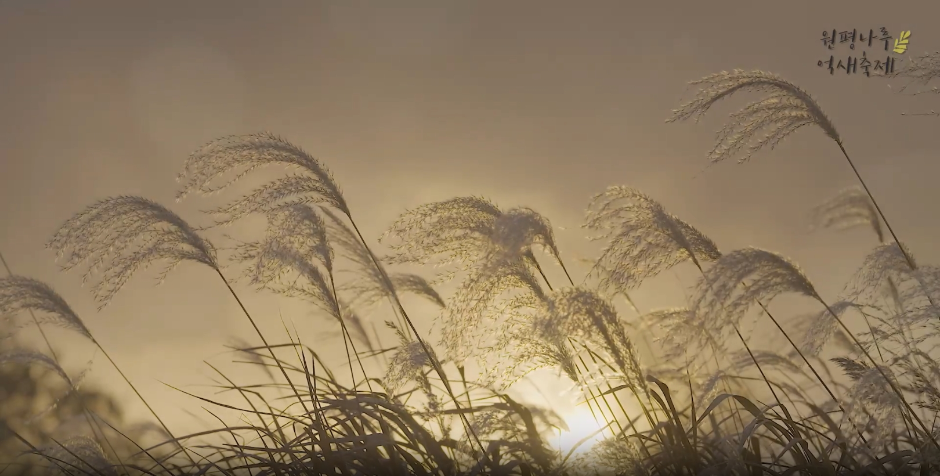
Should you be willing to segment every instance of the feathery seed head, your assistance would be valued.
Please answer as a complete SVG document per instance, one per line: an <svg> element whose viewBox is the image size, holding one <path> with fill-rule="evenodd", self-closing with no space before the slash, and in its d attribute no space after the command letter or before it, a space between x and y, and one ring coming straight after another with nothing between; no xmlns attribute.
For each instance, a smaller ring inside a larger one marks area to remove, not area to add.
<svg viewBox="0 0 940 476"><path fill-rule="evenodd" d="M825 228L832 228L840 230L862 225L870 226L877 236L879 242L884 242L884 236L880 218L872 202L864 190L859 187L851 187L841 191L835 196L814 208L812 214L812 223L814 227Z"/></svg>
<svg viewBox="0 0 940 476"><path fill-rule="evenodd" d="M51 444L39 449L39 453L58 463L49 469L57 469L70 476L93 474L105 476L116 476L118 472L115 466L110 461L100 446L94 439L84 436L74 436L58 444Z"/></svg>
<svg viewBox="0 0 940 476"><path fill-rule="evenodd" d="M293 257L308 263L318 263L331 274L333 267L333 251L327 238L327 228L319 214L311 206L300 204L292 204L267 211L268 223L265 237L258 241L241 243L235 247L235 252L232 257L233 261L252 264L245 273L252 283L263 287L280 281L284 275L296 270L285 254L278 259L279 250L289 250Z"/></svg>
<svg viewBox="0 0 940 476"><path fill-rule="evenodd" d="M912 271L905 255L914 261L913 256L907 247L903 244L899 246L897 242L881 243L865 257L862 265L853 278L846 286L846 290L852 298L856 298L868 294L873 294L878 290L890 279L899 284L912 279ZM901 246L905 246L903 253Z"/></svg>
<svg viewBox="0 0 940 476"><path fill-rule="evenodd" d="M574 359L574 355L568 345L564 331L537 300L515 300L512 305L503 310L510 317L499 326L496 342L488 351L482 367L484 371L483 381L494 384L501 389L505 389L532 371L543 368L555 368L577 385L581 385Z"/></svg>
<svg viewBox="0 0 940 476"><path fill-rule="evenodd" d="M480 197L459 197L443 201L426 204L404 213L385 233L383 239L393 235L400 242L390 245L396 253L388 261L392 263L404 263L425 264L434 260L443 265L457 264L463 271L473 267L482 261L522 259L530 253L532 245L542 245L557 259L559 255L550 223L547 219L530 208L520 207L503 212L494 204Z"/></svg>
<svg viewBox="0 0 940 476"><path fill-rule="evenodd" d="M427 280L419 275L407 273L390 273L391 289L384 285L382 281L373 279L366 279L356 280L347 284L342 288L355 296L354 301L357 306L372 306L384 298L392 296L392 292L399 293L410 293L424 298L442 309L446 307L444 300Z"/></svg>
<svg viewBox="0 0 940 476"><path fill-rule="evenodd" d="M102 200L90 206L67 221L57 231L46 246L56 251L58 258L64 257L63 268L68 270L87 263L87 270L83 277L83 282L89 279L101 269L101 277L92 290L102 309L137 271L159 261L163 261L167 264L159 276L162 281L169 272L184 261L194 261L218 270L214 247L211 243L199 236L193 228L179 216L156 202L138 196L119 196Z"/></svg>
<svg viewBox="0 0 940 476"><path fill-rule="evenodd" d="M709 322L708 326L718 335L732 326L738 326L746 311L759 300L767 304L778 295L787 292L797 293L821 301L813 285L797 265L784 257L768 251L752 247L727 253L713 264L699 281L696 297L693 298L693 309ZM741 282L748 282L747 287L742 287Z"/></svg>
<svg viewBox="0 0 940 476"><path fill-rule="evenodd" d="M270 237L253 248L245 250L237 259L253 260L256 265L247 272L253 283L259 285L259 287L269 289L287 296L303 298L339 320L339 305L334 296L329 279L309 256L275 237ZM306 283L298 283L298 278L303 278ZM289 285L287 282L289 275L291 277Z"/></svg>
<svg viewBox="0 0 940 476"><path fill-rule="evenodd" d="M582 339L587 342L596 342L610 355L616 367L632 388L637 390L644 385L645 377L632 341L627 336L622 323L613 305L595 292L582 288L568 288L552 293L547 304L549 315L546 320L566 337Z"/></svg>
<svg viewBox="0 0 940 476"><path fill-rule="evenodd" d="M543 245L557 260L559 253L555 242L551 225L547 219L530 208L521 207L512 209L500 215L494 223L490 241L497 250L511 257L519 257L529 252L533 244Z"/></svg>
<svg viewBox="0 0 940 476"><path fill-rule="evenodd" d="M841 140L834 126L816 102L806 91L774 74L758 71L734 70L730 72L722 71L689 83L701 86L696 97L673 111L673 116L665 122L673 122L690 118L698 119L707 112L713 104L740 91L768 93L765 97L730 115L730 120L718 134L716 145L709 154L709 158L713 163L728 159L750 143L747 152L738 162L746 162L753 153L766 146L771 148L801 127L809 125L817 125L832 139L837 142ZM754 140L762 131L764 136Z"/></svg>
<svg viewBox="0 0 940 476"><path fill-rule="evenodd" d="M31 278L20 276L11 276L0 280L0 315L28 311L36 313L39 321L75 331L92 341L94 340L90 332L77 314L69 305L62 296L47 284Z"/></svg>
<svg viewBox="0 0 940 476"><path fill-rule="evenodd" d="M940 78L940 51L929 52L915 57L910 57L906 67L900 69L892 73L886 74L887 77L900 77L912 79L917 83L926 84L935 79ZM940 93L940 88L934 87L924 92Z"/></svg>
<svg viewBox="0 0 940 476"><path fill-rule="evenodd" d="M495 204L481 197L458 197L447 200L423 205L408 211L400 216L383 235L383 240L391 235L400 241L391 246L397 253L392 262L424 264L436 256L446 264L470 261L477 256L480 241L484 240L489 234L502 212Z"/></svg>
<svg viewBox="0 0 940 476"><path fill-rule="evenodd" d="M72 380L61 366L52 358L44 354L38 352L27 350L14 350L0 353L0 365L7 363L13 363L29 365L32 364L38 364L48 368L54 371L66 382L71 384Z"/></svg>
<svg viewBox="0 0 940 476"><path fill-rule="evenodd" d="M436 354L432 348L428 348L430 355L426 352L420 342L411 339L399 328L390 322L386 324L394 330L399 340L399 346L389 364L383 384L388 389L390 394L394 394L401 386L410 381L426 383L425 369L434 368L434 363L431 359L437 360Z"/></svg>
<svg viewBox="0 0 940 476"><path fill-rule="evenodd" d="M824 347L834 336L840 330L838 322L828 309L801 318L809 323L800 346L801 352L808 357L818 357ZM844 312L852 308L858 308L857 304L847 301L840 301L830 306L832 312L841 317Z"/></svg>
<svg viewBox="0 0 940 476"><path fill-rule="evenodd" d="M656 201L636 189L616 185L595 196L591 202L584 227L601 233L593 240L606 240L607 244L591 272L600 276L599 289L606 292L624 293L639 286L642 282L686 260L691 260L699 266L701 262L717 260L720 256L718 248L709 238L687 223L669 213Z"/></svg>
<svg viewBox="0 0 940 476"><path fill-rule="evenodd" d="M263 212L290 203L304 204L321 203L334 207L349 216L349 210L340 190L329 171L322 163L299 147L271 133L262 132L254 134L224 137L210 142L192 153L187 160L183 170L176 179L183 184L177 196L179 201L192 191L207 195L221 192L256 169L274 164L300 169L301 173L271 181L250 193L224 206L211 210L214 214L224 217L220 224L228 224L252 213ZM220 184L214 186L213 181L228 174L231 178Z"/></svg>
<svg viewBox="0 0 940 476"><path fill-rule="evenodd" d="M514 291L531 301L542 301L546 298L544 292L528 266L520 261L496 261L486 264L475 270L468 276L454 294L441 317L443 324L441 345L447 349L447 358L457 361L462 361L473 355L479 347L478 339L492 337L482 332L486 331L485 323L499 316L489 316L487 311L494 311L493 304L504 294Z"/></svg>

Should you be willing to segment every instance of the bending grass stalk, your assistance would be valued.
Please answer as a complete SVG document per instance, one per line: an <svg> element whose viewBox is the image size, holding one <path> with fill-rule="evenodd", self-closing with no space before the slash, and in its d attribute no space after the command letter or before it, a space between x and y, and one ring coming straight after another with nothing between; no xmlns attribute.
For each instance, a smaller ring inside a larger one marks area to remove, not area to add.
<svg viewBox="0 0 940 476"><path fill-rule="evenodd" d="M911 270L916 272L917 266L913 259L902 244L893 228L876 200L845 149L841 140L835 140L847 162L874 206L878 214L884 223L889 233L897 245ZM919 278L918 283L925 294L932 307L938 314L938 318L940 318L940 311L929 292Z"/></svg>
<svg viewBox="0 0 940 476"><path fill-rule="evenodd" d="M733 325L733 329L753 362L760 373L762 378L776 401L780 406L788 422L792 421L792 416L777 394L758 361L755 357L750 347L736 325ZM826 389L837 404L842 408L841 405L816 372L804 356L804 360ZM770 312L763 303L757 300L757 303L765 314L776 324L777 322ZM704 278L705 274L700 263L692 253L691 256L692 260L696 267ZM811 455L808 445L805 441L801 441L801 445L806 455ZM778 329L786 336L788 341L793 345L793 342L781 326L777 325ZM791 426L791 430L799 434L796 428ZM864 436L859 432L860 437L864 440ZM742 282L742 286L747 287L746 283ZM800 352L798 348L794 345L795 349Z"/></svg>
<svg viewBox="0 0 940 476"><path fill-rule="evenodd" d="M907 401L902 392L892 380L886 375L884 371L865 348L861 344L840 318L822 298L818 294L814 297L820 302L839 324L852 341L872 364L886 382L901 401L905 408L935 446L940 451L940 443ZM911 436L916 438L916 433Z"/></svg>
<svg viewBox="0 0 940 476"><path fill-rule="evenodd" d="M123 372L103 347L96 339L92 338L92 341L98 348L136 395L156 419L161 426L174 441L180 449L187 457L193 465L194 468L199 468L198 464L193 458L190 452L172 432L129 379Z"/></svg>
<svg viewBox="0 0 940 476"><path fill-rule="evenodd" d="M843 415L847 415L847 412L839 399L835 395L815 368L775 318L766 308L763 304L758 301L765 313L775 326L784 336L816 378L833 401L836 403ZM864 444L867 446L869 444L862 433L853 422L853 426ZM742 285L747 289L747 284L742 281ZM824 305L828 308L827 303L823 302ZM821 298L818 299L822 302Z"/></svg>
<svg viewBox="0 0 940 476"><path fill-rule="evenodd" d="M577 352L577 356L581 365L575 367L579 374L585 378L585 386L592 399L586 401L589 409L596 423L600 424L591 402L597 406L597 410L606 424L603 428L608 428L615 422L620 432L613 435L615 436L624 432L624 428L617 418L612 408L604 395L595 395L594 391L590 384L587 382L586 377L590 372L589 368L581 355ZM532 260L546 285L550 291L555 291L537 260L532 255ZM610 412L612 421L607 421L606 416L602 408L598 402L598 399L603 400ZM576 351L577 347L572 339L568 337L568 342ZM569 274L568 278L573 287L573 283ZM612 393L615 399L617 399L616 393ZM608 388L612 391L612 387L608 384ZM627 412L624 412L625 417Z"/></svg>
<svg viewBox="0 0 940 476"><path fill-rule="evenodd" d="M592 388L588 385L588 390L595 404L603 417L603 412L597 400L599 398L604 401L616 423L620 431L618 434L624 434L624 428L617 418L603 391L599 396L595 396ZM616 402L632 427L636 431L635 427L627 414L623 405L612 386L607 382L608 391L614 398ZM532 261L549 290L553 292L553 288L551 284L537 260L533 257ZM558 261L564 272L571 286L575 286L572 279L563 262L559 256ZM578 357L584 370L589 373L589 369L579 351ZM651 428L656 426L652 421L647 414ZM574 342L569 338L570 345L576 349ZM639 401L640 406L644 405L642 401ZM591 358L596 363L592 354ZM607 422L609 427L611 422ZM591 412L594 413L592 408ZM591 408L589 403L589 409Z"/></svg>
<svg viewBox="0 0 940 476"><path fill-rule="evenodd" d="M400 301L397 292L393 292L389 293L389 297L417 340L423 351L427 356L435 371L441 379L446 391L456 407L459 416L467 431L479 448L484 459L489 463L489 455L464 414L461 410L460 404L455 394L445 373L431 352L428 346L417 330ZM358 228L350 213L346 213L353 228L369 255L371 260L381 274L382 277L385 282L390 282L390 279Z"/></svg>
<svg viewBox="0 0 940 476"><path fill-rule="evenodd" d="M280 361L275 355L263 334L228 281L222 273L220 269L215 268L216 272L238 304L240 308L246 316L267 350L287 381L305 412L309 415L309 410L297 391L295 386Z"/></svg>
<svg viewBox="0 0 940 476"><path fill-rule="evenodd" d="M90 428L95 436L99 433L112 453L118 460L121 467L126 467L120 455L117 453L109 439L97 421L93 418L82 397L78 395L84 417ZM32 309L27 311L40 334L54 361L58 364L60 364L59 358L44 330ZM13 273L1 251L0 253L0 260L8 276L12 277ZM67 383L72 386L71 379Z"/></svg>
<svg viewBox="0 0 940 476"><path fill-rule="evenodd" d="M333 300L340 323L344 334L344 344L346 347L347 358L349 362L353 388L354 393L357 386L351 362L350 347L351 347L358 363L364 379L370 392L374 392L372 388L370 380L365 370L351 334L350 334L343 318L343 314L339 304L339 298L336 290L334 277L332 272L330 272L330 277L331 291L333 295Z"/></svg>
<svg viewBox="0 0 940 476"><path fill-rule="evenodd" d="M620 431L615 436L625 434L625 429L617 418L612 408L606 398L605 394L611 394L624 416L635 433L639 434L634 422L629 416L615 389L611 386L609 382L606 382L607 392L601 392L600 397L608 408L616 423ZM652 430L657 428L650 413L641 399L634 389L634 394ZM533 258L533 263L544 281L550 290L553 289L539 262ZM559 257L558 261L564 272L571 286L575 286L571 277L563 261ZM592 389L588 387L589 393L600 411L600 406L597 402L598 396L595 396ZM582 344L580 345L589 351L589 355L593 362L597 365L597 359L592 351ZM588 368L578 351L578 357L586 372ZM640 447L651 457L649 450L644 444ZM570 344L576 349L574 342L569 339ZM645 397L650 398L648 394ZM609 427L611 422L606 426Z"/></svg>

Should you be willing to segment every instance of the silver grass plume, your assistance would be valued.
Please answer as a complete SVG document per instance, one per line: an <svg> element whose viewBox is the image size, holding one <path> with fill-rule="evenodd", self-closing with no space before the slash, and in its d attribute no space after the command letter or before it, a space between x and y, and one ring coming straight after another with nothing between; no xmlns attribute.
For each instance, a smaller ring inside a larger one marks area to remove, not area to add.
<svg viewBox="0 0 940 476"><path fill-rule="evenodd" d="M490 242L500 258L509 260L531 255L533 245L541 246L556 260L560 260L560 254L555 241L551 225L547 219L530 208L520 207L508 210L499 216L495 222Z"/></svg>
<svg viewBox="0 0 940 476"><path fill-rule="evenodd" d="M545 294L529 267L522 262L518 261L490 262L467 277L452 297L449 304L440 317L443 322L441 344L447 351L447 357L452 360L463 361L475 355L486 339L492 336L492 329L487 326L498 317L488 313L499 298L505 294L514 292L518 295L531 295L537 302L546 300Z"/></svg>
<svg viewBox="0 0 940 476"><path fill-rule="evenodd" d="M485 247L496 221L502 212L495 204L481 197L459 197L422 205L403 214L390 226L383 236L382 241L389 237L397 238L399 242L388 245L396 252L388 261L395 264L403 263L426 264L434 260L441 264L458 264L469 265L477 259Z"/></svg>
<svg viewBox="0 0 940 476"><path fill-rule="evenodd" d="M408 273L388 273L389 279L394 290L398 292L413 294L424 298L428 301L440 308L445 308L446 304L443 299L428 281L419 275ZM388 289L373 280L368 281L358 280L343 286L344 290L355 296L353 302L358 306L373 306L381 300L390 296Z"/></svg>
<svg viewBox="0 0 940 476"><path fill-rule="evenodd" d="M461 197L419 206L403 214L385 233L384 238L395 237L398 241L390 245L394 252L389 263L402 263L456 265L457 269L468 273L442 316L444 323L442 344L448 351L448 357L460 362L471 356L478 345L474 340L483 328L480 324L487 309L499 295L514 290L534 293L540 297L543 293L530 268L537 266L532 250L533 246L542 246L557 260L559 255L550 223L543 217L529 208L516 208L503 212L494 204L479 197Z"/></svg>
<svg viewBox="0 0 940 476"><path fill-rule="evenodd" d="M31 311L37 314L39 322L64 328L77 332L94 343L94 339L82 320L61 295L56 292L51 286L38 280L16 275L0 279L0 314L11 314L24 311Z"/></svg>
<svg viewBox="0 0 940 476"><path fill-rule="evenodd" d="M668 213L659 203L636 189L622 186L614 186L595 196L591 202L584 227L602 233L595 240L607 240L607 244L591 272L600 275L599 290L617 293L624 293L639 286L642 282L686 260L691 260L700 267L700 261L712 261L720 258L720 252L710 239L690 225L677 217Z"/></svg>
<svg viewBox="0 0 940 476"><path fill-rule="evenodd" d="M405 333L392 323L387 323L388 327L394 330L399 339L399 346L389 363L384 382L384 386L393 394L404 384L409 381L417 381L419 375L424 377L424 370L432 368L431 360L418 343L407 338Z"/></svg>
<svg viewBox="0 0 940 476"><path fill-rule="evenodd" d="M370 252L358 238L357 234L347 226L341 218L327 208L321 208L321 212L327 217L326 225L331 242L336 244L341 255L355 264L354 272L359 278L343 285L342 289L355 297L349 305L370 306L385 298L390 299L402 292L412 294L423 298L439 307L445 307L443 299L425 278L411 273L397 273L385 271L383 263L391 260L383 259L373 262Z"/></svg>
<svg viewBox="0 0 940 476"><path fill-rule="evenodd" d="M6 352L0 353L0 365L11 363L30 365L34 364L42 366L52 370L67 383L71 386L73 381L66 372L53 358L42 353L28 350L12 350Z"/></svg>
<svg viewBox="0 0 940 476"><path fill-rule="evenodd" d="M292 204L270 210L266 214L268 223L264 239L238 244L231 259L236 262L249 263L244 273L251 283L264 288L276 284L284 284L286 276L318 263L330 274L333 268L333 252L327 239L326 227L321 217L310 206L299 204ZM289 255L277 256L282 251L291 253Z"/></svg>
<svg viewBox="0 0 940 476"><path fill-rule="evenodd" d="M481 357L482 380L485 384L494 386L500 390L504 390L531 372L543 368L555 368L577 385L581 383L574 359L574 355L568 345L566 332L549 313L545 298L529 293L518 295L491 309L494 321L499 320L492 331L497 337L490 345L481 345L480 349L484 351Z"/></svg>
<svg viewBox="0 0 940 476"><path fill-rule="evenodd" d="M783 293L798 293L823 302L808 278L796 264L777 254L756 248L750 247L726 254L705 271L697 286L697 293L693 300L692 308L707 321L707 327L719 337L730 327L739 327L741 320L750 307L758 301L768 304L777 296ZM740 282L750 282L747 287L740 286Z"/></svg>
<svg viewBox="0 0 940 476"><path fill-rule="evenodd" d="M878 245L867 255L862 264L852 278L846 285L843 293L850 299L866 304L873 305L879 301L886 283L893 299L899 308L891 313L890 325L905 327L917 326L935 321L940 310L936 304L940 298L940 268L929 265L925 266L917 265L910 251L903 245L899 246L895 241ZM910 262L915 262L916 268L910 268Z"/></svg>
<svg viewBox="0 0 940 476"><path fill-rule="evenodd" d="M640 316L640 321L647 327L657 326L663 331L657 339L663 351L663 361L669 362L674 361L689 362L689 369L693 375L700 370L700 366L705 362L705 358L695 359L690 361L689 356L703 356L710 352L716 352L724 356L729 352L724 346L724 342L713 339L707 326L709 322L693 309L685 307L679 307L652 311ZM685 378L684 371L680 377Z"/></svg>
<svg viewBox="0 0 940 476"><path fill-rule="evenodd" d="M183 184L177 196L179 201L193 191L206 195L221 192L256 169L271 165L282 165L301 172L271 181L238 199L215 209L210 213L223 217L219 224L228 224L255 212L262 212L288 204L324 204L335 207L348 216L350 212L339 188L328 169L318 160L300 148L269 132L263 132L254 134L224 137L210 142L192 153L187 160L177 180ZM224 176L229 177L219 184L213 182Z"/></svg>
<svg viewBox="0 0 940 476"><path fill-rule="evenodd" d="M250 259L259 264L254 268L266 270L261 274L253 274L252 279L254 284L287 296L303 298L336 319L340 319L340 307L333 294L328 276L312 261L300 251L276 238L268 238L256 247L256 253L247 253L240 255L239 259ZM286 276L293 276L289 284ZM303 282L298 282L298 278L303 278Z"/></svg>
<svg viewBox="0 0 940 476"><path fill-rule="evenodd" d="M348 316L342 311L350 309L348 305L341 301L336 291L334 280L334 254L328 238L328 227L314 208L305 204L294 203L267 210L268 226L264 239L257 241L238 244L232 260L249 263L245 273L253 285L287 296L304 299L337 321L343 330L350 366L354 357L349 352L349 342L346 338L352 339L347 324ZM357 328L362 336L366 335L356 315ZM352 366L350 372L353 386L356 382ZM368 376L359 361L363 376ZM352 349L358 355L353 342Z"/></svg>
<svg viewBox="0 0 940 476"><path fill-rule="evenodd" d="M346 307L334 296L331 283L334 263L334 253L327 236L327 225L314 208L304 204L290 204L267 211L268 223L266 234L262 240L238 244L231 259L236 262L248 263L244 273L253 285L285 295L305 299L330 316L342 322L343 311ZM301 277L304 282L298 283Z"/></svg>
<svg viewBox="0 0 940 476"><path fill-rule="evenodd" d="M91 438L83 436L74 436L60 443L51 444L38 449L39 454L49 459L52 463L49 474L73 476L92 474L106 476L116 476L118 473L115 466L110 461L98 443Z"/></svg>
<svg viewBox="0 0 940 476"><path fill-rule="evenodd" d="M107 306L115 295L137 271L160 261L167 263L160 275L161 280L178 265L185 261L197 262L218 270L215 251L211 244L196 233L195 229L173 212L153 201L138 196L119 196L102 200L90 206L67 221L59 228L47 245L51 249L55 250L63 268L67 270L87 264L87 270L83 277L83 283L100 271L101 277L92 289L100 308Z"/></svg>
<svg viewBox="0 0 940 476"><path fill-rule="evenodd" d="M910 58L907 66L885 76L899 78L907 78L913 80L913 82L926 85L932 80L940 78L940 51L934 51ZM926 91L920 91L914 94L926 92L935 93L940 93L940 88L934 87ZM900 91L905 90L907 86L903 86Z"/></svg>
<svg viewBox="0 0 940 476"><path fill-rule="evenodd" d="M694 117L699 118L716 102L741 90L769 92L768 96L751 104L731 115L731 119L718 134L718 142L709 155L710 160L715 163L730 157L752 140L755 135L763 130L769 129L768 133L754 143L739 162L744 162L756 151L766 145L772 146L805 125L817 125L836 143L871 202L895 243L901 242L846 150L834 126L813 98L799 87L775 75L760 71L746 72L742 70L735 70L729 74L726 70L690 83L703 85L695 99L675 110L670 122ZM911 269L916 269L916 264L902 247L907 262Z"/></svg>
<svg viewBox="0 0 940 476"><path fill-rule="evenodd" d="M626 334L623 324L612 304L594 292L583 288L567 288L552 293L548 302L549 315L545 325L561 332L567 338L573 338L598 345L608 353L622 377L634 391L645 391L646 378L633 343Z"/></svg>
<svg viewBox="0 0 940 476"><path fill-rule="evenodd" d="M673 111L673 116L665 122L672 122L693 118L697 119L706 113L715 103L740 91L767 93L765 97L750 104L730 115L730 120L718 133L716 144L707 157L714 163L730 158L743 148L749 146L739 162L746 162L753 153L766 146L773 147L788 136L804 126L815 125L821 128L827 136L841 143L840 137L834 126L816 102L806 91L776 75L758 70L748 72L737 69L730 72L722 71L689 83L700 87L696 97ZM763 132L762 136L755 138Z"/></svg>
<svg viewBox="0 0 940 476"><path fill-rule="evenodd" d="M874 367L866 363L847 359L837 359L836 361L853 383L845 396L848 401L845 418L862 427L870 426L873 434L871 443L871 447L876 448L886 443L896 429L899 421L903 418L902 409L903 402L893 390L886 379L891 379L895 387L898 385L895 376L888 365Z"/></svg>
<svg viewBox="0 0 940 476"><path fill-rule="evenodd" d="M442 409L442 404L433 391L430 381L425 372L434 368L437 357L433 350L429 353L425 352L420 343L409 338L407 334L391 322L387 322L388 327L394 330L399 340L399 345L388 365L383 383L385 387L389 392L390 396L394 396L401 387L409 382L417 383L428 399L428 409L435 414Z"/></svg>
<svg viewBox="0 0 940 476"><path fill-rule="evenodd" d="M813 209L812 214L812 224L814 228L830 228L841 230L861 226L869 226L875 233L879 242L884 242L884 234L878 213L866 192L859 187L851 187L841 191L836 195Z"/></svg>
<svg viewBox="0 0 940 476"><path fill-rule="evenodd" d="M807 315L800 319L808 323L808 325L799 346L801 352L808 357L819 357L823 349L838 333L843 332L832 313L841 317L847 310L860 307L855 303L848 301L840 301L830 306L831 311L825 310Z"/></svg>
<svg viewBox="0 0 940 476"><path fill-rule="evenodd" d="M396 252L388 261L394 263L457 265L462 271L472 267L484 257L512 259L529 256L533 244L545 248L556 260L559 255L550 223L542 216L530 208L521 207L502 212L493 202L477 197L459 197L443 201L422 205L401 215L383 235L383 240L393 236L400 241L388 245Z"/></svg>
<svg viewBox="0 0 940 476"><path fill-rule="evenodd" d="M896 300L904 305L901 316L910 324L922 323L936 318L940 311L935 304L940 300L940 267L933 265L917 266L917 269L906 282L899 282L893 290L896 294Z"/></svg>
<svg viewBox="0 0 940 476"><path fill-rule="evenodd" d="M889 279L900 285L911 280L916 273L908 264L908 258L913 261L913 256L905 245L903 250L896 242L879 244L867 255L859 269L847 285L845 291L851 297L856 299L868 295L874 295Z"/></svg>

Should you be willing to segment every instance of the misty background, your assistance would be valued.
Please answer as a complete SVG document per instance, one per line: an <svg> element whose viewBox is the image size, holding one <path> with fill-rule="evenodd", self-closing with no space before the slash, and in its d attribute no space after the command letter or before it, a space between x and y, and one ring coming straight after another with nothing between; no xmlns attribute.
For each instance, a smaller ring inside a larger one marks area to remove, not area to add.
<svg viewBox="0 0 940 476"><path fill-rule="evenodd" d="M482 195L505 207L530 206L552 220L561 250L578 282L588 268L577 260L596 257L599 247L585 240L580 226L589 198L611 184L641 189L711 237L725 251L751 245L782 253L800 264L826 299L834 298L874 243L869 233L809 233L807 215L811 207L856 181L836 145L815 128L801 130L772 151L761 151L746 166L724 163L706 169L705 157L726 114L745 103L739 97L716 109L699 123L664 124L671 110L695 93L686 82L726 69L760 69L781 75L812 93L836 125L850 154L900 236L921 262L937 262L940 215L936 214L940 117L900 115L938 109L940 96L898 94L902 81L829 72L816 64L830 55L820 40L822 31L887 28L894 37L902 30L913 31L907 57L940 48L940 33L934 31L940 4L925 0L891 4L872 1L712 2L414 1L315 1L85 2L4 0L0 8L0 248L14 272L47 281L61 293L177 435L217 424L197 400L168 388L164 383L212 398L210 361L242 384L261 375L234 364L223 346L235 335L255 343L249 326L219 280L200 267L185 264L155 289L151 273L136 278L100 313L77 273L60 273L44 243L62 222L96 200L118 194L142 195L163 203L196 225L209 223L199 212L215 202L194 197L175 204L176 176L189 152L219 136L268 130L281 135L320 158L333 171L367 239L374 241L401 212L421 204L463 195ZM344 359L338 327L312 315L310 305L242 289L241 295L271 342L287 342L281 318L341 368ZM682 288L692 286L695 273L669 273L633 294L641 310L682 305ZM106 389L125 406L130 418L148 418L142 405L99 354L88 382ZM62 330L49 333L69 369L77 371L96 353ZM573 396L547 381L547 395L572 409ZM209 234L219 247L227 246L223 233L239 236L250 224ZM433 313L416 313L422 333L431 329ZM838 44L832 53L838 58L861 53ZM864 48L871 60L885 54L880 46ZM22 336L42 350L31 327ZM379 328L386 314L372 316Z"/></svg>

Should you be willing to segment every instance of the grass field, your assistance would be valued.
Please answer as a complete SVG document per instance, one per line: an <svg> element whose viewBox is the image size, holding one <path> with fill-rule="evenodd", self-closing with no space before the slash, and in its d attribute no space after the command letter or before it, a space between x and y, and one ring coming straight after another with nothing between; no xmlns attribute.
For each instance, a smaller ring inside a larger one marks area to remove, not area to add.
<svg viewBox="0 0 940 476"><path fill-rule="evenodd" d="M672 215L657 199L629 186L613 185L590 199L582 228L598 244L587 274L575 276L548 218L527 207L504 208L482 197L458 197L413 208L395 219L382 237L363 237L353 211L325 164L289 140L270 133L222 137L193 152L179 176L179 200L219 194L225 201L201 217L180 217L167 206L140 196L116 196L93 203L66 221L48 242L63 268L81 272L100 307L106 306L138 272L153 266L168 280L177 266L200 266L226 289L256 333L254 342L234 347L241 363L262 369L265 380L246 383L217 371L221 390L239 396L238 405L183 390L210 412L224 409L243 415L236 422L219 418L216 429L196 435L176 435L151 408L162 444L137 444L137 433L119 431L77 377L64 370L49 338L46 348L5 350L0 362L50 369L61 401L43 403L50 411L71 412L86 435L57 439L54 429L3 428L22 454L0 474L24 474L42 469L69 474L247 474L255 475L350 474L530 475L537 474L762 475L933 474L940 470L940 371L936 346L940 320L940 268L917 261L893 228L843 145L853 139L842 137L815 99L798 86L767 72L733 70L692 81L699 93L672 113L669 123L699 118L718 102L746 92L757 96L726 119L707 158L713 162L756 160L762 149L820 131L833 141L832 160L845 161L858 183L812 210L811 221L821 232L871 233L871 251L841 295L824 297L798 264L775 252L756 247L725 251L686 219ZM42 281L12 274L0 281L0 315L11 316L12 330L28 326L67 328L94 345L110 366L121 369L64 297ZM241 300L246 293L268 293L303 302L341 330L343 358L327 360L284 320L282 335L265 335ZM554 409L518 401L506 393L534 372L552 371L580 402L578 413L562 418ZM685 302L662 303L660 308L639 310L630 297L641 285L674 268L687 269L698 277ZM257 237L225 236L226 243L209 242L206 232L249 219L265 220ZM934 53L897 74L924 83L940 75L940 57ZM805 317L779 315L772 303L782 295L813 307ZM262 167L278 172L245 193L231 192ZM435 320L435 332L422 334L414 324L417 316ZM120 375L150 410L147 398L133 387L134 375ZM5 379L33 378L23 369ZM396 341L382 343L377 327ZM364 316L388 316L377 325Z"/></svg>

